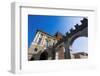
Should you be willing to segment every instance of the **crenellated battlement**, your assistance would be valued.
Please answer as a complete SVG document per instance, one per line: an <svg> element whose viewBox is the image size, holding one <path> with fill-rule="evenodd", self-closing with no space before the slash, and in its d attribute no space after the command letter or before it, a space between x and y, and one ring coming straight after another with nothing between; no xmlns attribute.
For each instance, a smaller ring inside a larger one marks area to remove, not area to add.
<svg viewBox="0 0 100 76"><path fill-rule="evenodd" d="M63 42L71 37L76 34L80 31L81 31L86 28L88 27L88 19L84 18L82 18L84 19L80 21L81 23L81 25L77 24L73 27L75 27L75 29L71 28L68 33L67 31L66 34L67 35L63 36L63 38L54 46L56 47Z"/></svg>

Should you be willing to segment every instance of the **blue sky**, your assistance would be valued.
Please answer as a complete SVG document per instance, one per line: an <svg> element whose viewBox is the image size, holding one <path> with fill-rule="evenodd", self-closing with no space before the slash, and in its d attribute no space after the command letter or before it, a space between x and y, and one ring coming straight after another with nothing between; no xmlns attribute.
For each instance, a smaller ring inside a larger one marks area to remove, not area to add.
<svg viewBox="0 0 100 76"><path fill-rule="evenodd" d="M84 19L82 18L84 17L76 16L52 16L48 15L50 16L46 15L28 15L28 47L29 47L34 38L35 34L37 29L39 29L50 34L50 35L54 35L57 31L61 32L63 35L66 35L64 34L72 28L74 28L74 25L77 24L81 24L80 20ZM82 40L78 40L81 41L82 43ZM84 47L86 47L85 44ZM77 49L79 48L77 47L76 47ZM82 50L84 49L82 48L81 48ZM85 41L87 41L86 39ZM74 47L75 49L75 46Z"/></svg>
<svg viewBox="0 0 100 76"><path fill-rule="evenodd" d="M72 47L72 51L75 52L73 51L78 52L83 52L83 51L87 53L88 51L88 38L84 37L80 37L78 38L73 42Z"/></svg>

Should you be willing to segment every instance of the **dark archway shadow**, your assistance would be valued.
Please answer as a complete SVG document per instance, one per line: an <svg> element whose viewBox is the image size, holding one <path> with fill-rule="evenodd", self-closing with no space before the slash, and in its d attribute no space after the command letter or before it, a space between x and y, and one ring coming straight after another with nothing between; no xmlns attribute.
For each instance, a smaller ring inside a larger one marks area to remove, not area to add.
<svg viewBox="0 0 100 76"><path fill-rule="evenodd" d="M48 53L49 52L46 51L42 52L40 56L40 60L47 60L48 58Z"/></svg>

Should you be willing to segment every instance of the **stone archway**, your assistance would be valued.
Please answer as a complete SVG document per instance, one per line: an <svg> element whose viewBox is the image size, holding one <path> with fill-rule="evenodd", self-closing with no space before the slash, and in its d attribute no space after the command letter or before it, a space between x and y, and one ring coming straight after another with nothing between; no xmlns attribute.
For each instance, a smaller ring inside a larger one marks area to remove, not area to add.
<svg viewBox="0 0 100 76"><path fill-rule="evenodd" d="M86 52L88 49L88 38L84 36L79 36L81 37L76 38L70 46L71 53L72 51L73 53L76 52Z"/></svg>
<svg viewBox="0 0 100 76"><path fill-rule="evenodd" d="M40 56L40 60L47 60L48 58L48 52L47 51L43 51Z"/></svg>
<svg viewBox="0 0 100 76"><path fill-rule="evenodd" d="M75 27L75 29L70 29L70 33L68 32L67 31L66 36L64 36L62 40L59 41L56 45L56 47L60 47L58 46L61 45L63 42L65 49L65 59L71 59L70 52L70 48L69 47L73 44L74 40L78 38L79 37L83 37L81 36L86 37L88 37L88 19L84 18L81 22L83 24L80 25L76 24Z"/></svg>
<svg viewBox="0 0 100 76"><path fill-rule="evenodd" d="M67 31L66 36L63 42L64 42L65 48L65 57L66 59L70 59L71 58L70 53L70 46L73 44L74 40L78 38L79 37L88 37L88 21L85 17L81 22L83 23L80 25L76 24L75 26L75 30L71 29L70 28L70 33L68 33Z"/></svg>

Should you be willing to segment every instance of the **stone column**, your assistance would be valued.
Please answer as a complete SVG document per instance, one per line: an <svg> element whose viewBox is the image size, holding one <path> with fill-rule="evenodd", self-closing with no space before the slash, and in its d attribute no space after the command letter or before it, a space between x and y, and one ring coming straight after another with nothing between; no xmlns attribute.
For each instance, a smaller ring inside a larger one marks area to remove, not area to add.
<svg viewBox="0 0 100 76"><path fill-rule="evenodd" d="M64 47L65 46L61 45L58 53L58 58L60 59L64 59Z"/></svg>
<svg viewBox="0 0 100 76"><path fill-rule="evenodd" d="M55 56L56 52L55 54L55 49L56 48L52 47L52 59L55 59L56 54Z"/></svg>
<svg viewBox="0 0 100 76"><path fill-rule="evenodd" d="M39 33L37 38L36 42L38 45L39 38L42 36L40 34L42 33Z"/></svg>
<svg viewBox="0 0 100 76"><path fill-rule="evenodd" d="M36 42L39 35L39 32L38 32L35 37L33 41L33 43Z"/></svg>
<svg viewBox="0 0 100 76"><path fill-rule="evenodd" d="M71 59L70 52L69 48L65 48L65 59Z"/></svg>

